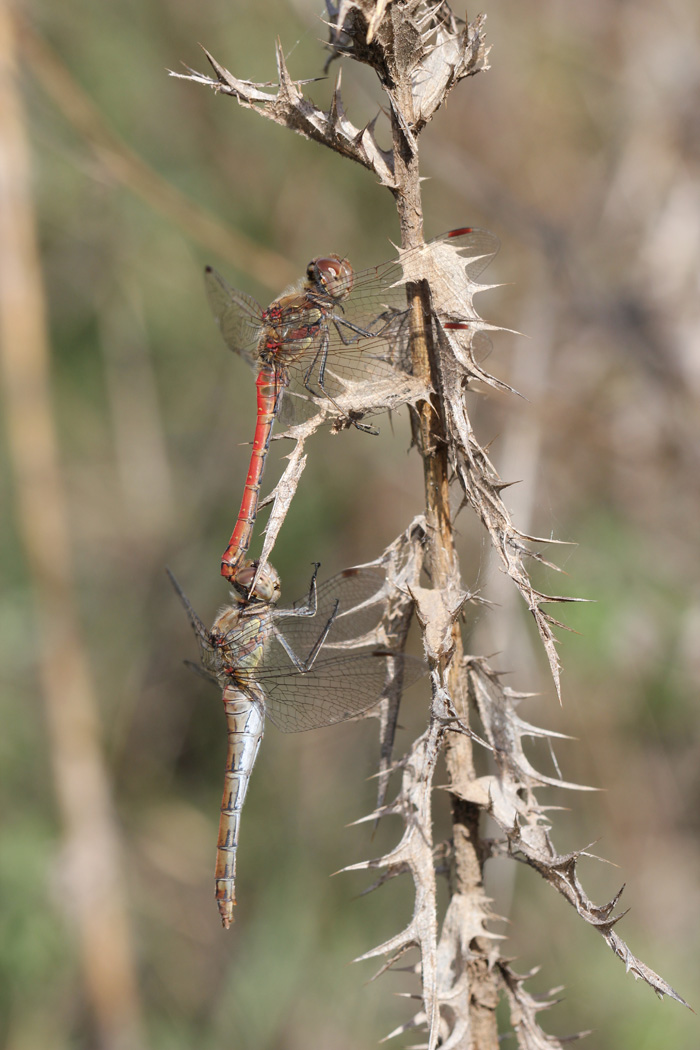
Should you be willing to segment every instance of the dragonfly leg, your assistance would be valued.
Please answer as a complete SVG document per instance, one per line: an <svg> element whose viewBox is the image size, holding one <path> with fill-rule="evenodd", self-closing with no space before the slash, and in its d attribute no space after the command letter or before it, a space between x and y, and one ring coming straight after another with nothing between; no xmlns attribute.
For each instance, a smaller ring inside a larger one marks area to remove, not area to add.
<svg viewBox="0 0 700 1050"><path fill-rule="evenodd" d="M310 379L320 359L320 364L318 369L320 377L324 376L328 351L329 341L329 334L327 328L323 328L321 335L321 339L317 350L308 368L305 373L303 382L306 389L316 396L310 385Z"/></svg>
<svg viewBox="0 0 700 1050"><path fill-rule="evenodd" d="M315 616L317 609L317 589L316 582L320 563L313 563L313 570L310 582L309 593L306 603L295 607L293 614L296 616ZM286 611L283 615L290 615Z"/></svg>
<svg viewBox="0 0 700 1050"><path fill-rule="evenodd" d="M304 661L299 658L283 635L278 629L274 628L275 636L298 672L306 673L311 670L337 616L340 601L336 600L333 610L310 652Z"/></svg>
<svg viewBox="0 0 700 1050"><path fill-rule="evenodd" d="M347 414L339 405L335 399L325 387L319 373L318 385L324 395L333 405L347 424L351 425L361 432L376 436L379 434L378 429L368 424L360 422L352 416Z"/></svg>
<svg viewBox="0 0 700 1050"><path fill-rule="evenodd" d="M341 316L332 315L331 318L342 342L346 345L351 345L358 342L360 338L375 338L381 336L397 317L404 315L407 311L389 307L373 320L368 328L363 328ZM347 337L344 333L343 328L355 333L353 337ZM378 323L380 327L372 327Z"/></svg>
<svg viewBox="0 0 700 1050"><path fill-rule="evenodd" d="M278 619L292 616L295 617L312 617L316 615L317 609L317 589L316 582L320 563L313 563L313 570L310 584L308 597L305 603L301 604L295 604L292 609L272 609L271 612L273 619Z"/></svg>
<svg viewBox="0 0 700 1050"><path fill-rule="evenodd" d="M313 302L318 302L321 310L333 323L343 344L348 346L358 342L360 338L365 338L375 336L381 333L386 325L379 331L369 328L363 328L346 319L343 315L345 309L341 303L335 303L334 310L339 310L340 314L327 310L330 304L327 297L314 296L312 292L309 297ZM341 326L355 333L354 337L347 337ZM377 319L383 319L388 311L384 311ZM325 337L327 347L328 337L326 332ZM314 365L318 357L318 353L314 361ZM309 372L313 369L313 363Z"/></svg>
<svg viewBox="0 0 700 1050"><path fill-rule="evenodd" d="M361 423L347 414L340 406L324 385L325 373L328 355L329 337L327 329L322 332L321 342L311 364L304 375L304 386L313 396L318 397L317 393L312 388L309 381L314 370L318 363L318 385L324 396L336 409L344 420L360 431L375 436L379 433L377 429L367 424Z"/></svg>

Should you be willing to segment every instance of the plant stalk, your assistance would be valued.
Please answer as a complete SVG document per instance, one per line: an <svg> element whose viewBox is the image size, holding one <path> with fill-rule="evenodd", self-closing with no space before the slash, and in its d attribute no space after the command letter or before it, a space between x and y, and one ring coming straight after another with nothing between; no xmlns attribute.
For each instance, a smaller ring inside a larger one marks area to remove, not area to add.
<svg viewBox="0 0 700 1050"><path fill-rule="evenodd" d="M423 460L426 513L428 532L426 566L434 589L444 594L450 582L460 587L460 574L450 510L448 441L443 399L440 362L432 331L429 287L426 281L406 285L411 321L411 352L413 373L433 389L431 397L411 410L413 439ZM483 899L483 864L479 841L479 808L450 792L453 833L453 842L450 896ZM471 1033L463 1044L465 1050L498 1050L499 1043L496 1016L498 985L488 963L488 944L477 939L469 947L469 957L466 963L469 976ZM395 193L400 222L402 249L414 248L423 242L423 223L418 146L411 150L396 115L392 109L392 125L395 171L397 186ZM452 625L451 654L442 661L441 671L458 717L467 726L469 717L463 646L459 623ZM475 778L472 741L466 733L448 733L444 742L448 784L465 786ZM399 102L409 126L413 124L413 94L409 81Z"/></svg>

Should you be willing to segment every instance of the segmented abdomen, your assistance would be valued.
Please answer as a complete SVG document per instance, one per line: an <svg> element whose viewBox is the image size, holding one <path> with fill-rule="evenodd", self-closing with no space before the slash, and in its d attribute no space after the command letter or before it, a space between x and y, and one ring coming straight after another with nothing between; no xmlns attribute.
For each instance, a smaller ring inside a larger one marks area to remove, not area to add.
<svg viewBox="0 0 700 1050"><path fill-rule="evenodd" d="M235 895L236 856L238 844L240 817L251 774L263 734L265 713L263 699L247 696L236 685L226 685L223 692L223 699L227 723L228 745L224 789L221 806L215 880L217 902L224 927L228 929L233 921L233 909L236 902Z"/></svg>

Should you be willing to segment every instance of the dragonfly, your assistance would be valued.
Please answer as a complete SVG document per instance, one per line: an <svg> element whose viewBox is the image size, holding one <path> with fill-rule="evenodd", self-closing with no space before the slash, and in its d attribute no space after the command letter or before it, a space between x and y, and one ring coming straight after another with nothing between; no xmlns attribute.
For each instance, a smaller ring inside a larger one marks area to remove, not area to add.
<svg viewBox="0 0 700 1050"><path fill-rule="evenodd" d="M230 581L245 558L253 536L262 479L275 419L280 415L283 399L287 403L291 421L311 402L326 398L337 410L340 418L360 431L376 435L379 431L360 420L355 413L346 414L337 402L348 381L400 383L399 369L407 369L409 334L407 302L401 261L395 260L355 273L349 261L336 253L311 260L305 278L287 289L265 310L251 296L233 288L210 266L204 271L208 300L226 344L257 371L257 416L251 456L237 521L222 559L221 574ZM468 273L474 279L487 266L499 248L498 238L487 231L468 226L441 235L429 244L449 242L464 252ZM470 318L451 319L447 327L467 327ZM455 303L455 317L459 312L459 303Z"/></svg>
<svg viewBox="0 0 700 1050"><path fill-rule="evenodd" d="M392 669L391 660L400 662L406 685L426 673L423 661L392 653L381 641L381 624L388 597L384 574L371 567L348 569L317 587L318 563L314 566L307 598L287 609L276 608L280 597L280 579L272 565L247 560L231 577L233 601L220 610L211 628L207 630L169 569L167 573L184 607L199 644L201 664L186 663L222 688L228 738L223 797L221 805L215 877L215 894L223 926L228 929L234 919L236 866L241 814L251 774L263 735L266 715L283 732L304 731L341 722L374 706L380 699Z"/></svg>

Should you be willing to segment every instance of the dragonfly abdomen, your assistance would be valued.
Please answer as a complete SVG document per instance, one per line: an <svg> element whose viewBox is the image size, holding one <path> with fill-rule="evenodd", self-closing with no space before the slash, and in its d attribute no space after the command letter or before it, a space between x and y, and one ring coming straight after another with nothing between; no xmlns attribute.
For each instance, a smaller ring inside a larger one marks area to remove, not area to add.
<svg viewBox="0 0 700 1050"><path fill-rule="evenodd" d="M274 365L266 365L261 368L256 381L257 401L256 426L250 462L237 522L222 559L221 575L230 580L246 554L252 540L253 528L256 519L260 488L279 399L283 386L283 376Z"/></svg>
<svg viewBox="0 0 700 1050"><path fill-rule="evenodd" d="M215 879L216 897L223 925L228 929L233 921L233 908L236 902L235 894L236 857L241 813L251 773L263 735L265 714L263 701L245 694L237 686L227 685L222 692L227 723L228 745L224 789L221 806Z"/></svg>

